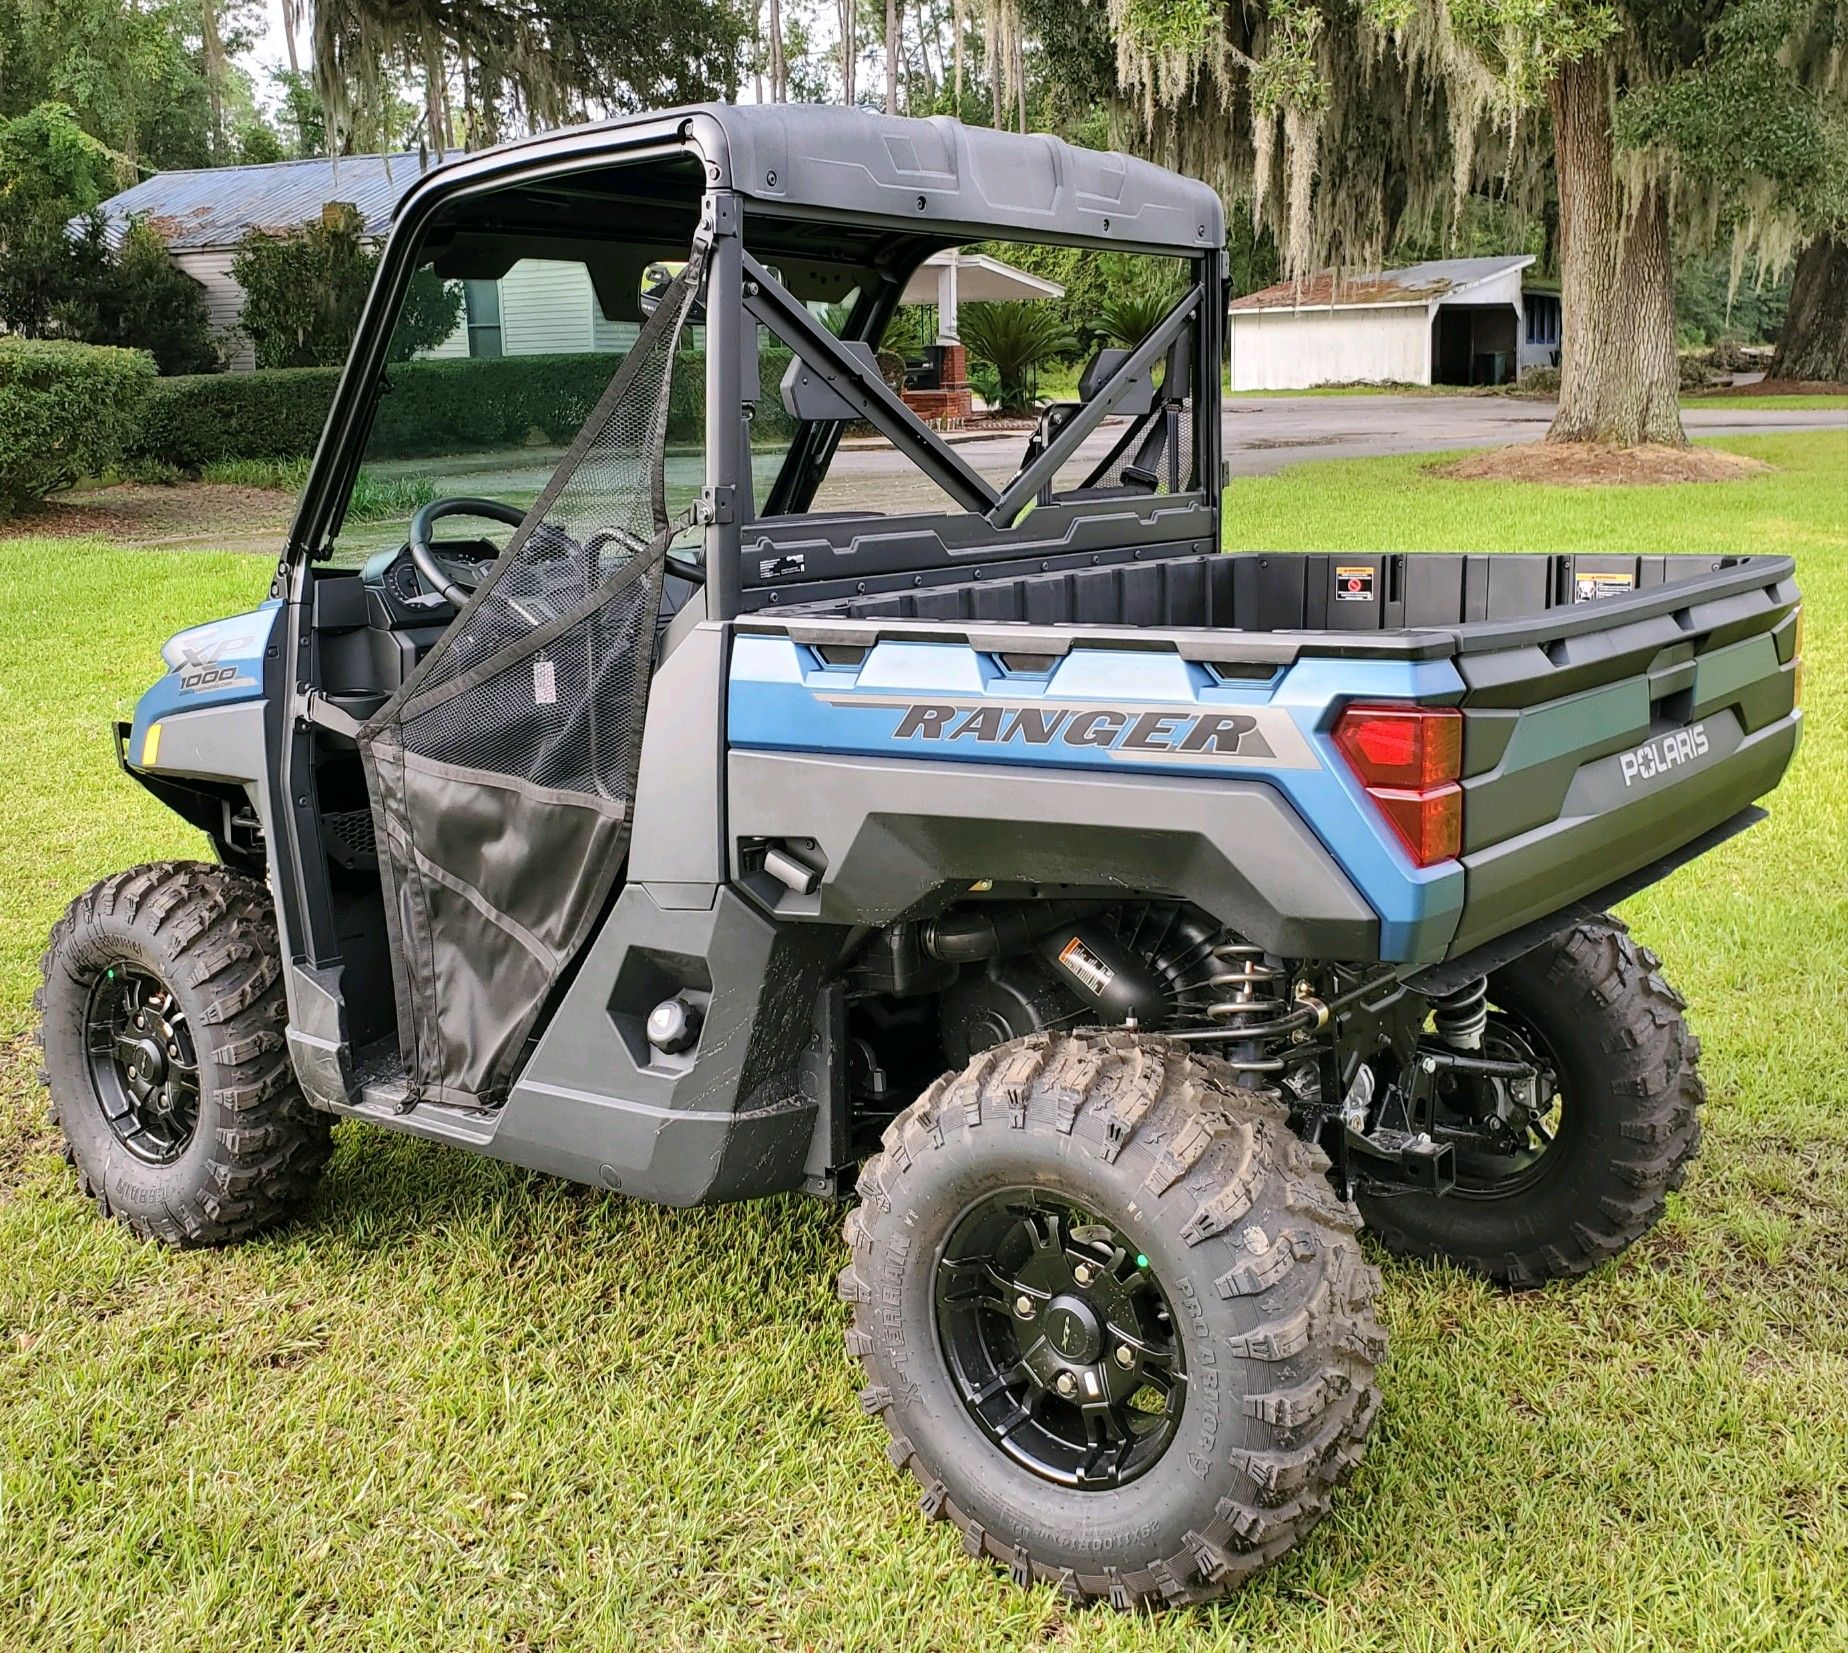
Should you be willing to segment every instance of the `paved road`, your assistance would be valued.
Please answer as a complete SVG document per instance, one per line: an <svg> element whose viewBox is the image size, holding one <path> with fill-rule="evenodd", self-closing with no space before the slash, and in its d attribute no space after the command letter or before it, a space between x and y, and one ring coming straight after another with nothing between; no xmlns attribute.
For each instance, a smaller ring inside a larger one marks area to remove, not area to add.
<svg viewBox="0 0 1848 1653"><path fill-rule="evenodd" d="M1356 396L1241 398L1228 401L1223 416L1226 455L1232 475L1266 474L1308 460L1365 457L1501 445L1541 439L1553 415L1553 404L1499 396ZM936 509L941 499L890 447L869 447L839 454L818 504L821 508L865 506L886 510ZM1792 430L1848 429L1848 409L1735 410L1705 405L1684 409L1684 422L1692 436L1724 436ZM1010 436L959 442L956 450L990 481L1003 484L1013 473L1025 438ZM1106 451L1121 426L1113 424L1084 444L1082 460Z"/></svg>
<svg viewBox="0 0 1848 1653"><path fill-rule="evenodd" d="M1303 460L1334 457L1353 458L1540 440L1554 415L1554 404L1506 397L1357 397L1245 398L1228 401L1223 419L1226 453L1234 474L1264 474ZM1791 430L1848 429L1848 409L1735 410L1703 405L1683 409L1683 422L1691 436L1729 436Z"/></svg>

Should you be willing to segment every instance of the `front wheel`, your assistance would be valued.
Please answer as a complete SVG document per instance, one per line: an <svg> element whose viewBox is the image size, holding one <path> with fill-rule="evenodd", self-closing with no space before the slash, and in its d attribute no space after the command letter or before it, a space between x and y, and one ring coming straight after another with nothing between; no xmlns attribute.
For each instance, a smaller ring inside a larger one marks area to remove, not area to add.
<svg viewBox="0 0 1848 1653"><path fill-rule="evenodd" d="M1661 974L1660 961L1614 918L1600 917L1567 931L1488 978L1490 1013L1482 1054L1532 1064L1541 1076L1543 1105L1506 1118L1482 1108L1459 1107L1453 1120L1458 1183L1446 1195L1375 1191L1359 1199L1369 1231L1393 1252L1429 1261L1441 1260L1517 1289L1580 1275L1621 1253L1654 1225L1698 1150L1703 1089L1697 1068L1699 1046L1682 1017L1685 1002Z"/></svg>
<svg viewBox="0 0 1848 1653"><path fill-rule="evenodd" d="M1017 1582L1052 1581L1074 1600L1105 1599L1118 1607L1211 1600L1294 1547L1327 1510L1333 1490L1357 1464L1379 1400L1373 1379L1386 1342L1370 1311L1378 1279L1357 1248L1358 1214L1332 1192L1322 1151L1296 1138L1275 1095L1239 1088L1229 1068L1172 1042L1118 1031L1035 1035L982 1052L960 1073L940 1080L894 1122L860 1180L861 1202L845 1224L852 1257L839 1285L854 1314L847 1345L869 1378L861 1403L887 1425L891 1460L920 1482L924 1513L956 1523L969 1553L1007 1566Z"/></svg>
<svg viewBox="0 0 1848 1653"><path fill-rule="evenodd" d="M37 1002L51 1110L84 1193L138 1236L177 1246L222 1244L246 1238L280 1219L308 1196L329 1153L329 1124L300 1095L287 1055L280 947L263 887L222 867L178 861L145 866L110 877L78 898L52 931Z"/></svg>

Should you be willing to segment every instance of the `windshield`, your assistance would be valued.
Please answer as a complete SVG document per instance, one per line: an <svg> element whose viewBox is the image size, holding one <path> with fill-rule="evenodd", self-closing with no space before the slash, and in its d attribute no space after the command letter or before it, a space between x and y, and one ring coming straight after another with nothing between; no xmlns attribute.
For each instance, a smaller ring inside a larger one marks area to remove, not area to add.
<svg viewBox="0 0 1848 1653"><path fill-rule="evenodd" d="M433 499L469 496L527 509L556 470L681 264L678 260L643 263L635 292L600 293L591 265L580 257L522 257L498 276L445 280L431 260L419 265L396 319L389 365L331 561L356 568L375 552L400 547L413 512ZM666 443L666 488L669 517L679 516L697 498L704 482L704 311L699 306L679 338ZM752 432L754 493L761 500L778 474L796 426L781 415L779 386L789 355L760 327L760 411ZM456 519L447 533L504 546L512 530L498 523ZM856 294L841 302L812 306L816 319L838 332ZM604 309L606 299L631 319L615 319Z"/></svg>
<svg viewBox="0 0 1848 1653"><path fill-rule="evenodd" d="M417 268L396 321L389 365L334 551L335 563L355 567L375 551L402 545L409 517L431 499L468 495L526 509L546 485L679 265L654 262L643 267L637 293L611 307L630 310L633 320L609 316L583 258L521 257L497 276L445 280L428 260ZM686 327L675 364L676 409L670 420L667 473L670 511L677 514L697 495L703 482L699 396L678 394L685 383L697 389L703 378L704 326ZM468 522L457 530L503 544L511 531L500 524Z"/></svg>

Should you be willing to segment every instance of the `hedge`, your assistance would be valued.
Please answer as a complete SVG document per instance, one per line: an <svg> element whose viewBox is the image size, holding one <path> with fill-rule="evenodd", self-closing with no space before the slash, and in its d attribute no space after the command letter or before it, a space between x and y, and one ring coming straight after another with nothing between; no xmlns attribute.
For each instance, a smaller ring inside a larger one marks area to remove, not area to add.
<svg viewBox="0 0 1848 1653"><path fill-rule="evenodd" d="M388 368L390 389L380 404L368 455L386 458L520 446L539 438L554 446L566 444L580 429L623 358L612 352L411 361ZM139 431L128 456L132 462L195 472L209 463L241 459L290 459L312 454L332 400L340 369L304 368L176 377L158 381L144 404ZM673 381L668 427L669 442L698 444L704 431L704 362L699 353L684 353ZM753 429L759 437L781 435L788 429L777 388L789 354L764 350L761 362L763 391Z"/></svg>
<svg viewBox="0 0 1848 1653"><path fill-rule="evenodd" d="M115 464L135 429L138 410L148 388L156 381L153 358L143 351L70 342L0 338L0 518Z"/></svg>

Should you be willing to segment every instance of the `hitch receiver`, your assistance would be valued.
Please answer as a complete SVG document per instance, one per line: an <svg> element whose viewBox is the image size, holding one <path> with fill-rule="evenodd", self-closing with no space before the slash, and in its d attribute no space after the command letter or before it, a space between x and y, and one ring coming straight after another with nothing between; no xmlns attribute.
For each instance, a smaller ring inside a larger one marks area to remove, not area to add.
<svg viewBox="0 0 1848 1653"><path fill-rule="evenodd" d="M1409 1133L1383 1128L1370 1135L1343 1126L1347 1180L1351 1183L1363 1176L1389 1189L1394 1186L1440 1195L1450 1192L1456 1183L1454 1151L1450 1144L1434 1142L1426 1133Z"/></svg>

